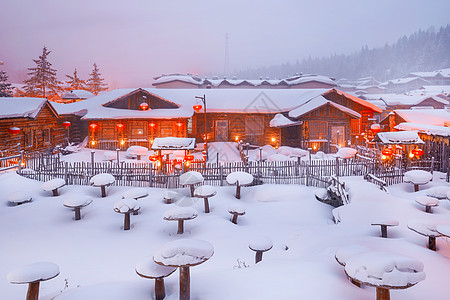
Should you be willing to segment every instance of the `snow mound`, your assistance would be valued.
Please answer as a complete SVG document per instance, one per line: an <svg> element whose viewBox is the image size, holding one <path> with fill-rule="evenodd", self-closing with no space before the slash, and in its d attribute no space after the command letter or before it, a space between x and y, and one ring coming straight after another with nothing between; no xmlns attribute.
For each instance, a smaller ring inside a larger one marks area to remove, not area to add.
<svg viewBox="0 0 450 300"><path fill-rule="evenodd" d="M285 161L287 161L291 159L287 156L282 154L277 153L277 154L270 155L268 158L269 163L270 162Z"/></svg>
<svg viewBox="0 0 450 300"><path fill-rule="evenodd" d="M433 197L439 199L445 199L448 192L450 192L450 187L446 186L437 186L426 190L426 195L430 197Z"/></svg>
<svg viewBox="0 0 450 300"><path fill-rule="evenodd" d="M126 153L127 157L135 157L139 155L140 156L146 156L148 153L148 148L142 146L138 146L134 145L136 146L131 146L127 149Z"/></svg>
<svg viewBox="0 0 450 300"><path fill-rule="evenodd" d="M214 254L214 249L212 245L208 242L200 240L194 239L180 239L175 241L169 242L159 249L155 251L154 257L154 261L163 265L176 267L181 266L193 266L202 263L210 258Z"/></svg>
<svg viewBox="0 0 450 300"><path fill-rule="evenodd" d="M383 252L369 252L350 257L345 266L346 273L351 277L361 282L372 285L377 286L402 287L413 285L425 279L425 274L423 271L423 263L415 259L398 254Z"/></svg>
<svg viewBox="0 0 450 300"><path fill-rule="evenodd" d="M189 171L180 175L179 180L181 185L187 185L196 184L200 183L204 181L202 174L196 171Z"/></svg>
<svg viewBox="0 0 450 300"><path fill-rule="evenodd" d="M250 174L246 172L242 172L238 171L237 172L233 172L228 175L227 175L226 179L227 183L232 185L233 184L239 183L239 185L248 185L252 183L253 181L253 176Z"/></svg>
<svg viewBox="0 0 450 300"><path fill-rule="evenodd" d="M114 176L110 174L106 173L99 173L101 174L94 175L90 180L90 184L96 186L108 185L112 184L115 180Z"/></svg>
<svg viewBox="0 0 450 300"><path fill-rule="evenodd" d="M7 276L7 280L11 283L20 284L47 280L57 276L59 273L59 268L56 264L49 262L39 262L19 267L11 271Z"/></svg>
<svg viewBox="0 0 450 300"><path fill-rule="evenodd" d="M404 173L404 181L406 182L410 182L414 184L425 184L432 180L432 174L429 172L422 170L413 170Z"/></svg>
<svg viewBox="0 0 450 300"><path fill-rule="evenodd" d="M308 155L310 153L306 150L301 149L299 148L295 148L286 146L282 146L277 149L277 153L287 156L292 157L303 157Z"/></svg>
<svg viewBox="0 0 450 300"><path fill-rule="evenodd" d="M134 188L126 191L122 194L122 198L131 198L136 199L145 197L149 195L148 190L145 188Z"/></svg>
<svg viewBox="0 0 450 300"><path fill-rule="evenodd" d="M112 161L117 159L117 153L113 151L105 151L103 154L103 160L108 161Z"/></svg>
<svg viewBox="0 0 450 300"><path fill-rule="evenodd" d="M344 147L339 149L336 155L341 158L343 159L347 159L351 158L355 156L357 152L357 150L352 148L346 147Z"/></svg>
<svg viewBox="0 0 450 300"><path fill-rule="evenodd" d="M32 196L28 193L24 191L17 191L10 194L9 193L8 200L9 202L17 204L31 201L32 200Z"/></svg>

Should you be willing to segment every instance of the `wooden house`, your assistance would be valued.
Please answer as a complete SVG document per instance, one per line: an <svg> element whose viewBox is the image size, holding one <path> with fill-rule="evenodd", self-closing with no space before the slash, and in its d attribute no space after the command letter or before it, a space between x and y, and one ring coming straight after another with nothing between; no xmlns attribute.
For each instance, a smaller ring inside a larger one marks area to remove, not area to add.
<svg viewBox="0 0 450 300"><path fill-rule="evenodd" d="M4 98L0 98L0 151L5 152L24 150L30 152L47 150L52 149L57 145L62 145L66 144L65 137L67 130L62 124L63 121L59 116L50 102L43 98L9 97Z"/></svg>

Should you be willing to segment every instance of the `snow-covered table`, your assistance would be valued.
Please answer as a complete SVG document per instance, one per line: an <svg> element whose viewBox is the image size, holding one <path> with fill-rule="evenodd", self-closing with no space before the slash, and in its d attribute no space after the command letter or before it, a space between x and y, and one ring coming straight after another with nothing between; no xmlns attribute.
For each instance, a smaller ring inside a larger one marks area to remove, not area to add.
<svg viewBox="0 0 450 300"><path fill-rule="evenodd" d="M400 223L396 220L393 220L387 219L385 220L378 220L371 223L372 226L381 226L381 235L383 238L387 238L387 227L392 226L398 226L399 224Z"/></svg>
<svg viewBox="0 0 450 300"><path fill-rule="evenodd" d="M423 206L425 206L425 210L427 213L431 213L432 212L431 208L434 207L439 206L439 200L435 198L427 196L419 196L415 198L416 203L417 203Z"/></svg>
<svg viewBox="0 0 450 300"><path fill-rule="evenodd" d="M442 235L448 238L450 238L450 224L442 224L437 226L436 227L436 231Z"/></svg>
<svg viewBox="0 0 450 300"><path fill-rule="evenodd" d="M235 197L240 200L240 194L241 186L251 185L253 181L253 177L250 173L237 171L231 173L227 175L226 180L228 184L232 185L236 185L236 193Z"/></svg>
<svg viewBox="0 0 450 300"><path fill-rule="evenodd" d="M350 257L364 253L371 251L367 247L360 245L348 245L337 250L335 257L336 260L340 265L345 267L346 263ZM351 278L349 278L352 283L360 288L361 284L360 283L356 281Z"/></svg>
<svg viewBox="0 0 450 300"><path fill-rule="evenodd" d="M124 214L124 230L129 230L130 228L130 213L134 213L134 212L139 210L141 208L138 204L137 200L136 200L132 198L124 198L115 203L113 208L115 212L119 213Z"/></svg>
<svg viewBox="0 0 450 300"><path fill-rule="evenodd" d="M408 228L413 231L421 235L426 236L429 238L428 244L428 248L434 251L436 251L436 237L440 237L442 235L436 229L437 224L426 222L412 221L407 224Z"/></svg>
<svg viewBox="0 0 450 300"><path fill-rule="evenodd" d="M134 145L136 146L131 146L127 149L126 154L129 157L137 157L137 160L140 160L141 156L146 156L148 153L148 148L141 146L140 146Z"/></svg>
<svg viewBox="0 0 450 300"><path fill-rule="evenodd" d="M347 261L344 269L347 276L360 284L376 287L376 300L390 300L390 289L405 289L410 287L425 279L425 274L423 271L423 264L418 260L405 256L397 254L384 252L377 252L373 251L351 256Z"/></svg>
<svg viewBox="0 0 450 300"><path fill-rule="evenodd" d="M92 201L92 199L85 195L72 195L65 200L63 204L66 208L67 207L74 209L75 215L75 220L80 220L81 218L81 208L86 206L89 205Z"/></svg>
<svg viewBox="0 0 450 300"><path fill-rule="evenodd" d="M214 254L214 248L209 242L195 239L179 239L166 244L155 252L153 258L156 263L164 266L175 267L179 267L180 271L180 277L179 300L190 300L190 267L198 265L208 260Z"/></svg>
<svg viewBox="0 0 450 300"><path fill-rule="evenodd" d="M156 263L153 258L149 258L144 260L137 264L135 270L138 275L144 278L155 279L155 300L163 300L165 297L165 291L164 278L170 275L176 271L176 267L164 266Z"/></svg>
<svg viewBox="0 0 450 300"><path fill-rule="evenodd" d="M432 180L433 175L429 172L422 170L410 170L412 171L405 172L404 175L404 182L410 183L414 184L414 190L415 192L419 191L419 185L423 185L426 184Z"/></svg>
<svg viewBox="0 0 450 300"><path fill-rule="evenodd" d="M272 241L269 237L265 236L258 236L251 240L249 244L249 248L254 251L256 252L255 259L255 264L261 261L262 259L263 253L270 250L273 246L273 242Z"/></svg>
<svg viewBox="0 0 450 300"><path fill-rule="evenodd" d="M202 183L204 180L202 174L196 171L189 171L187 172L182 174L179 178L180 185L189 185L190 187L190 191L191 197L194 197L194 185Z"/></svg>
<svg viewBox="0 0 450 300"><path fill-rule="evenodd" d="M56 264L48 262L39 262L19 267L13 270L7 275L7 279L10 283L17 284L29 284L28 289L26 300L38 300L39 294L39 286L41 281L49 280L59 275L59 268Z"/></svg>
<svg viewBox="0 0 450 300"><path fill-rule="evenodd" d="M241 216L246 214L245 210L242 206L238 205L233 205L228 208L228 212L233 216L231 221L233 222L231 223L237 224L237 220L238 216Z"/></svg>
<svg viewBox="0 0 450 300"><path fill-rule="evenodd" d="M66 184L64 179L58 178L54 178L43 183L42 186L43 190L46 191L52 191L53 195L54 196L58 196L58 189L62 187Z"/></svg>
<svg viewBox="0 0 450 300"><path fill-rule="evenodd" d="M450 187L446 186L436 186L426 190L426 194L427 196L439 199L446 199L447 192L448 193L450 193Z"/></svg>
<svg viewBox="0 0 450 300"><path fill-rule="evenodd" d="M187 207L175 206L175 207L165 212L163 217L165 220L174 221L178 221L178 227L177 234L183 234L184 230L184 221L186 220L190 220L195 218L199 215L198 214L197 210L191 207Z"/></svg>
<svg viewBox="0 0 450 300"><path fill-rule="evenodd" d="M194 196L198 198L203 198L204 200L204 205L205 213L209 213L210 211L209 205L208 198L215 196L217 192L216 193L216 189L212 186L208 185L204 185L197 187L194 191Z"/></svg>
<svg viewBox="0 0 450 300"><path fill-rule="evenodd" d="M114 183L115 179L113 175L106 173L99 173L101 174L94 175L90 180L90 184L95 187L101 187L101 189L102 197L106 197L106 186L112 185Z"/></svg>
<svg viewBox="0 0 450 300"><path fill-rule="evenodd" d="M24 203L31 202L32 200L32 196L26 192L22 191L17 191L8 195L8 201L13 205L20 205Z"/></svg>
<svg viewBox="0 0 450 300"><path fill-rule="evenodd" d="M163 197L167 204L170 204L180 197L180 194L177 192L173 190L167 190L165 191L164 192Z"/></svg>

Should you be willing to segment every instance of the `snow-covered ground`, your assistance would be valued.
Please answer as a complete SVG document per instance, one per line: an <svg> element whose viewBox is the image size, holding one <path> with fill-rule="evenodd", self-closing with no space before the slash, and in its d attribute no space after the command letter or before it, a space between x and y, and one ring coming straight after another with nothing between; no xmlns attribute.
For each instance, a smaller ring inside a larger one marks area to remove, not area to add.
<svg viewBox="0 0 450 300"><path fill-rule="evenodd" d="M358 288L347 280L342 266L337 263L334 256L338 249L351 244L362 245L370 249L397 253L414 258L424 263L425 280L406 290L391 290L391 298L397 300L426 299L441 300L448 299L447 289L450 284L450 240L442 237L437 238L437 252L426 249L427 238L407 229L407 223L416 220L450 224L450 204L448 200L440 200L440 206L433 208L433 214L425 213L423 207L415 202L415 196L427 194L427 190L436 186L450 186L439 173L435 173L433 181L420 187L420 192L413 193L413 184L405 183L388 187L390 195L358 177L344 178L349 188L351 203L338 209L341 223L335 225L332 215L332 207L317 201L314 196L315 188L295 185L266 185L242 188L240 201L234 198L235 186L217 187L217 195L209 199L211 212L205 215L202 200L188 198L188 188L178 190L186 197L173 204L166 204L163 199L164 189L148 188L149 196L137 200L141 208L139 215L131 215L131 230L123 231L123 215L114 212L113 206L130 187L108 187L107 198L100 198L100 188L85 186L64 186L59 191L61 195L53 197L51 192L42 190L42 182L23 178L12 172L0 174L0 188L2 196L0 206L0 279L0 299L25 299L27 285L10 284L6 279L8 273L16 267L26 264L44 261L56 263L60 268L60 276L41 283L40 300L84 300L88 299L135 300L154 299L154 280L140 278L135 272L136 264L149 257L166 243L182 238L193 238L207 241L214 246L214 255L201 265L191 267L191 299L229 300L234 299L279 299L364 300L375 299L375 289L371 287ZM176 205L183 206L192 205L198 212L198 218L185 221L185 234L177 235L177 223L163 219L164 213ZM268 236L273 242L273 249L264 253L262 262L254 264L255 253L248 248L249 242L260 236ZM81 210L82 219L75 222L73 210L63 206L64 199L84 194L94 200ZM7 196L16 191L25 191L33 196L33 201L17 206L8 206ZM178 299L178 270L165 280L168 300ZM388 239L380 238L380 226L371 226L372 220L394 219L399 221L399 226L388 228ZM237 225L230 221L229 207L238 204L243 206L247 214L238 218Z"/></svg>

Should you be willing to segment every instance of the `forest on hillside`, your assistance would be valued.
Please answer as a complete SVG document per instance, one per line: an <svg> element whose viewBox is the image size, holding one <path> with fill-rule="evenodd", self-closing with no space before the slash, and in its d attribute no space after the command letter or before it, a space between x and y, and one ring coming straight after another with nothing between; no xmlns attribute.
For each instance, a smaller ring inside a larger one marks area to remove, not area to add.
<svg viewBox="0 0 450 300"><path fill-rule="evenodd" d="M304 74L311 73L319 74L328 76L338 79L345 78L353 80L363 77L371 76L381 81L397 78L411 72L424 71L433 71L439 69L450 67L450 24L437 30L430 28L427 30L420 30L408 36L404 36L399 39L392 46L387 44L383 47L370 49L364 45L361 50L355 53L347 55L334 55L327 57L316 58L312 57L291 63L287 62L280 65L265 66L253 69L241 70L235 73L238 78L258 78L261 76L273 78L283 78L300 72Z"/></svg>

